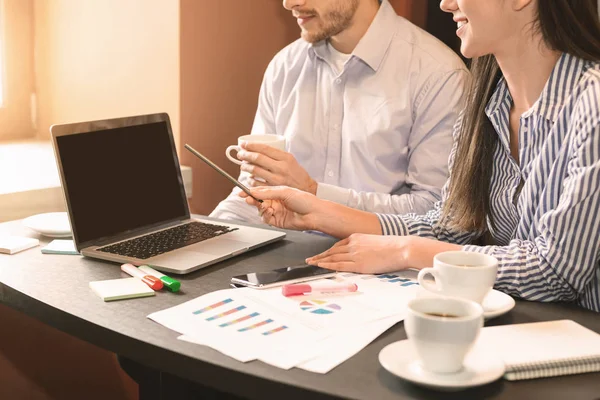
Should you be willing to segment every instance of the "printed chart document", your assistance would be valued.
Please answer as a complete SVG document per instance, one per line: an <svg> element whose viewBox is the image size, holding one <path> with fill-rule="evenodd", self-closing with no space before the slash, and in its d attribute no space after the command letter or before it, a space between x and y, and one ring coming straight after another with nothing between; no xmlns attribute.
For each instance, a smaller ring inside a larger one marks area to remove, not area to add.
<svg viewBox="0 0 600 400"><path fill-rule="evenodd" d="M326 295L285 297L281 293L281 288L262 290L247 288L222 290L208 294L174 307L151 314L147 317L182 334L181 340L207 346L242 362L257 360L285 369L296 367L319 373L326 373L358 352L385 331L404 318L407 302L415 297L418 286L414 270L400 273L375 275L340 274L324 282L336 281L345 283L352 282L358 285L358 292Z"/></svg>

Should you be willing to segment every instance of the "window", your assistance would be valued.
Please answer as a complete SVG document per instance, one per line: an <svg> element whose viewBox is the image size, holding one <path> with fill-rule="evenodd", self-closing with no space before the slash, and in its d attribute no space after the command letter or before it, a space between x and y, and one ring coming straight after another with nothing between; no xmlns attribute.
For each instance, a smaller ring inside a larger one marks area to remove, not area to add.
<svg viewBox="0 0 600 400"><path fill-rule="evenodd" d="M34 0L0 0L0 99L1 103L0 112L0 141L10 141L34 138L35 132L32 117L32 96L35 90L34 79L34 56L33 52L34 36Z"/></svg>
<svg viewBox="0 0 600 400"><path fill-rule="evenodd" d="M4 106L4 90L5 72L4 41L4 23L3 19L4 15L4 10L0 6L0 107Z"/></svg>

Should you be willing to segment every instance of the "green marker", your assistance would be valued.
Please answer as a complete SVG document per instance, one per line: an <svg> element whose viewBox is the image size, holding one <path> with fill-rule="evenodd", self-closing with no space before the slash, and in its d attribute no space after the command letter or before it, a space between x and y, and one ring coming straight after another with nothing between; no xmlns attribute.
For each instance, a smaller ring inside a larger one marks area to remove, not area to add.
<svg viewBox="0 0 600 400"><path fill-rule="evenodd" d="M163 283L164 287L166 287L169 291L173 292L177 292L180 290L181 284L180 282L161 273L146 265L144 265L139 267L140 270L148 274L160 279Z"/></svg>

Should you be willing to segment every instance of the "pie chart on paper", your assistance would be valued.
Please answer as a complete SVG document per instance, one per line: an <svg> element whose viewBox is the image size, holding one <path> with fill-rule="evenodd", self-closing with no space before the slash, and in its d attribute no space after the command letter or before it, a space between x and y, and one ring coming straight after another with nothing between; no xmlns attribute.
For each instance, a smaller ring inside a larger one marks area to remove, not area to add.
<svg viewBox="0 0 600 400"><path fill-rule="evenodd" d="M300 308L305 311L315 314L320 314L324 315L327 314L331 314L341 310L341 306L337 304L326 301L320 300L309 300L300 302Z"/></svg>

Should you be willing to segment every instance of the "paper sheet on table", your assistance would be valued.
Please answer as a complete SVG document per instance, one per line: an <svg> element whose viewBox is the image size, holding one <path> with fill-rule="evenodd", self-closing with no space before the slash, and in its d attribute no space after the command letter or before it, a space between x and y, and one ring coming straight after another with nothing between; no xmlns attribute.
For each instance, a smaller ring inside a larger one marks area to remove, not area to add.
<svg viewBox="0 0 600 400"><path fill-rule="evenodd" d="M325 374L348 359L356 354L392 326L403 320L404 316L392 316L365 325L361 327L348 330L345 334L351 337L351 340L340 340L340 337L334 336L326 338L318 343L310 344L310 349L302 349L303 356L300 360L296 359L290 361L288 357L282 357L276 353L259 357L258 360L283 369L288 369L296 367L312 372ZM182 334L177 339L210 347L241 362L252 362L255 358L241 357L233 354L229 346L219 346L205 342L200 339Z"/></svg>
<svg viewBox="0 0 600 400"><path fill-rule="evenodd" d="M394 324L403 319L407 302L414 297L418 286L415 282L416 273L411 270L396 274L369 275L337 274L335 281L358 283L359 293L313 296L282 297L280 288L267 290L241 289L229 289L210 293L172 308L148 315L151 319L182 334L181 340L208 346L240 361L245 362L257 359L284 369L296 367L324 374L355 354Z"/></svg>
<svg viewBox="0 0 600 400"><path fill-rule="evenodd" d="M403 320L404 316L399 315L386 318L370 323L367 326L352 330L353 340L348 342L340 342L338 338L329 338L329 348L319 356L296 365L296 367L312 372L324 374L330 371L359 352L365 347L382 334L397 323Z"/></svg>
<svg viewBox="0 0 600 400"><path fill-rule="evenodd" d="M274 312L271 308L255 302L244 293L254 289L228 289L211 293L166 310L151 314L149 318L173 330L193 338L198 342L211 347L239 360L249 360L256 359L259 353L283 346L289 343L297 343L301 346L305 343L309 343L319 338L321 334L310 329L286 315Z"/></svg>

